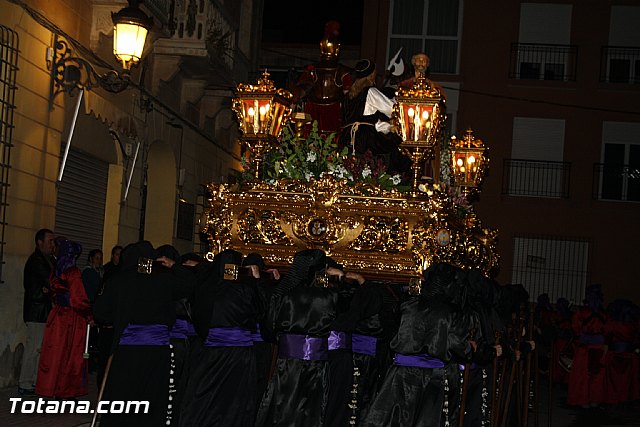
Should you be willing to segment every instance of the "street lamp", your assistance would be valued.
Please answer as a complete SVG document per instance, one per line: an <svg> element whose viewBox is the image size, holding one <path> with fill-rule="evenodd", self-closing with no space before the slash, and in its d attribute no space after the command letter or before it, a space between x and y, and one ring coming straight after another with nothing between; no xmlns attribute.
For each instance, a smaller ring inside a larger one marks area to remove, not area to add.
<svg viewBox="0 0 640 427"><path fill-rule="evenodd" d="M153 20L149 17L137 7L137 1L131 1L130 6L122 9L116 13L112 13L112 18L114 25L114 42L113 53L121 64L125 74L129 72L132 66L138 63L141 58L148 32L153 25Z"/></svg>
<svg viewBox="0 0 640 427"><path fill-rule="evenodd" d="M141 58L148 33L153 25L153 19L149 17L137 7L139 0L130 0L129 5L116 13L111 13L114 26L114 37L113 51L114 55L123 68L121 76L116 70L110 70L103 74L96 72L91 62L79 56L75 56L72 47L83 51L87 57L91 54L74 40L67 40L59 34L55 34L53 47L49 48L47 56L47 64L51 72L49 106L52 111L55 97L63 91L73 95L76 90L90 90L97 85L110 92L118 93L126 89L130 82L130 70Z"/></svg>
<svg viewBox="0 0 640 427"><path fill-rule="evenodd" d="M272 146L276 145L283 127L290 117L292 110L291 106L293 95L285 89L276 89L273 81L269 79L269 74L266 69L256 85L239 83L236 89L236 96L233 100L232 108L238 118L241 135L240 140L250 148L250 155L254 170L254 178L259 179L260 168L265 155Z"/></svg>

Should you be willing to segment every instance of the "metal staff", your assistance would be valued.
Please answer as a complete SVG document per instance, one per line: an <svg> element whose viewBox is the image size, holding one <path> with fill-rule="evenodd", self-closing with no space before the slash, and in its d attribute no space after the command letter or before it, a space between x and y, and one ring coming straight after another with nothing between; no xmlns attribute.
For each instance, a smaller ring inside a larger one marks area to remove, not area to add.
<svg viewBox="0 0 640 427"><path fill-rule="evenodd" d="M491 379L492 383L491 388L491 405L490 422L490 426L495 426L497 422L497 416L496 412L497 406L497 391L498 393L497 385L498 355L493 359L492 368L492 375ZM500 345L501 332L496 330L495 335L495 345ZM505 377L503 371L501 378Z"/></svg>
<svg viewBox="0 0 640 427"><path fill-rule="evenodd" d="M464 366L463 380L461 397L459 419L459 427L463 427L466 407L466 402L468 391L468 385L471 367L471 363L466 363ZM476 328L471 328L469 334L469 341L475 341Z"/></svg>
<svg viewBox="0 0 640 427"><path fill-rule="evenodd" d="M83 356L84 359L89 359L90 356L89 351L89 339L91 327L91 326L88 322L87 326L85 342L85 346Z"/></svg>
<svg viewBox="0 0 640 427"><path fill-rule="evenodd" d="M552 340L551 358L549 366L549 378L548 407L548 421L547 423L548 427L551 427L551 422L553 410L552 411L553 405L553 398L554 384L553 384L555 369L556 358L555 339L553 342Z"/></svg>
<svg viewBox="0 0 640 427"><path fill-rule="evenodd" d="M528 423L529 396L530 386L531 372L532 356L537 355L535 352L535 347L527 355L525 366L523 389L522 398L522 421L521 425L524 427L527 427ZM534 316L530 315L528 329L529 339L533 339L533 317Z"/></svg>

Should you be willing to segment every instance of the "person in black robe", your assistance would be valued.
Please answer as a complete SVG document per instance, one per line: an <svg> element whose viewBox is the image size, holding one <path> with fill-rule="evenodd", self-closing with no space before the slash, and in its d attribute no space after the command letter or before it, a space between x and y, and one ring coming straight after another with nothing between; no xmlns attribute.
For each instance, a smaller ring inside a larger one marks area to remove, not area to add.
<svg viewBox="0 0 640 427"><path fill-rule="evenodd" d="M174 367L173 354L169 340L169 332L175 321L175 301L188 295L193 291L194 283L191 273L179 264L166 257L158 257L156 251L148 241L142 241L126 247L122 254L120 270L113 279L117 287L116 314L114 321L114 337L112 362L108 370L103 400L114 401L149 401L148 413L141 409L141 413L103 414L100 423L101 427L118 426L157 426L170 424L173 412L172 400L175 389L172 371ZM152 264L144 260L157 260Z"/></svg>
<svg viewBox="0 0 640 427"><path fill-rule="evenodd" d="M225 250L216 256L210 264L201 264L199 283L194 294L193 317L196 330L204 343L198 354L198 360L190 369L180 416L179 426L240 426L244 427L253 426L256 412L256 363L252 336L256 330L257 319L262 315L263 308L260 301L256 283L257 275L245 275L246 269L242 268L242 254L232 250ZM232 272L238 270L237 279Z"/></svg>
<svg viewBox="0 0 640 427"><path fill-rule="evenodd" d="M94 320L98 328L98 332L97 349L98 353L97 362L97 385L98 391L102 386L104 377L109 358L112 354L112 348L114 333L114 321L116 313L117 284L113 278L120 269L120 265L115 265L110 271L110 275L105 275L102 285L97 294L93 308Z"/></svg>
<svg viewBox="0 0 640 427"><path fill-rule="evenodd" d="M466 291L465 310L478 316L480 333L474 339L475 348L467 377L467 398L465 404L464 426L471 427L485 425L489 425L490 420L491 392L495 391L491 384L494 379L496 358L502 355L502 347L496 342L496 338L503 332L503 327L495 308L495 298L493 285L487 280L478 269L469 270Z"/></svg>
<svg viewBox="0 0 640 427"><path fill-rule="evenodd" d="M329 336L333 336L334 341L346 343L345 336L337 331L332 335L332 328L338 315L339 291L328 283L327 276L343 277L343 273L337 264L321 250L309 249L297 253L287 274L274 289L269 304L267 319L264 326L267 333L278 338L278 357L275 371L259 408L256 426L288 425L293 426L322 426L327 424L327 407L329 403Z"/></svg>
<svg viewBox="0 0 640 427"><path fill-rule="evenodd" d="M360 426L419 426L424 427L444 425L447 420L451 426L457 424L457 414L455 410L460 391L456 387L460 377L458 363L467 363L471 358L472 350L469 340L469 333L474 324L472 317L464 314L454 300L458 298L462 271L446 264L437 264L426 270L420 295L412 298L402 304L400 327L390 346L395 353L394 363L388 371L382 386Z"/></svg>
<svg viewBox="0 0 640 427"><path fill-rule="evenodd" d="M254 349L256 356L256 382L257 386L256 395L256 401L258 406L266 391L273 362L275 337L271 337L264 333L262 325L265 321L266 310L264 310L263 315L259 318L256 330L252 337L254 344ZM256 266L259 277L257 288L262 305L266 307L266 303L270 298L271 292L280 279L280 275L277 269L268 269L263 258L260 254L254 252L247 255L242 261L242 265L246 267L251 266Z"/></svg>
<svg viewBox="0 0 640 427"><path fill-rule="evenodd" d="M498 424L516 425L522 415L520 413L524 403L518 400L522 398L525 382L524 380L527 356L535 349L535 342L529 336L529 297L528 293L521 284L509 284L501 286L496 284L494 288L496 295L496 310L506 330L501 342L504 377L498 379L498 399L494 417L498 420Z"/></svg>
<svg viewBox="0 0 640 427"><path fill-rule="evenodd" d="M397 299L393 298L394 294L388 285L365 280L361 275L349 272L344 275L349 276L353 284L352 295L349 309L338 317L334 325L335 330L341 328L335 324L343 324L351 333L351 350L349 363L342 362L342 367L351 369L343 374L339 370L331 369L331 379L337 378L343 382L348 382L346 389L346 397L338 395L334 400L338 403L337 407L342 408L342 416L337 418L342 424L334 425L358 424L380 386L387 368L390 364L388 347L388 343L397 330L396 319L386 322L386 312L390 309L392 317L397 317ZM385 300L393 300L391 307L385 304ZM330 351L330 356L338 353ZM345 406L349 410L345 416Z"/></svg>
<svg viewBox="0 0 640 427"><path fill-rule="evenodd" d="M180 409L186 383L186 378L188 374L190 345L189 328L191 321L190 310L188 300L189 295L174 302L175 307L176 319L170 331L170 342L173 353L174 368L172 369L175 388L175 392L172 397L172 406L173 410L171 424L177 427L180 414ZM157 248L157 255L160 257L164 256L185 267L182 258L176 249L170 245L163 245ZM195 275L192 279L195 281ZM187 270L191 271L188 267Z"/></svg>

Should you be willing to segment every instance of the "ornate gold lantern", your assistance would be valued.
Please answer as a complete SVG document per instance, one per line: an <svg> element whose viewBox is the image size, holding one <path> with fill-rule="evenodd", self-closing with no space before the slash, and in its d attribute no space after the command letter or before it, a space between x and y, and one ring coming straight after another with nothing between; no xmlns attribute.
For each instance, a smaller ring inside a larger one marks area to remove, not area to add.
<svg viewBox="0 0 640 427"><path fill-rule="evenodd" d="M488 150L481 139L476 139L473 134L473 130L468 129L461 141L454 136L451 139L451 150L452 168L455 186L460 188L463 194L468 195L473 192L478 190L487 171L489 160L487 154Z"/></svg>
<svg viewBox="0 0 640 427"><path fill-rule="evenodd" d="M413 63L416 71L415 82L410 89L402 88L398 89L392 117L397 132L403 140L400 146L403 153L411 158L413 179L411 195L415 197L419 194L417 190L419 177L423 161L437 158L441 128L444 121L445 99L439 88L435 87L425 76L425 72L428 65L428 57L423 54L414 56ZM439 168L434 168L434 176L439 177Z"/></svg>
<svg viewBox="0 0 640 427"><path fill-rule="evenodd" d="M289 120L291 113L292 94L284 89L275 89L274 82L269 79L269 74L266 69L256 85L239 83L236 89L236 96L233 100L232 109L236 113L242 135L240 139L249 147L252 165L255 171L254 178L259 179L261 165L265 155L278 140L284 124Z"/></svg>

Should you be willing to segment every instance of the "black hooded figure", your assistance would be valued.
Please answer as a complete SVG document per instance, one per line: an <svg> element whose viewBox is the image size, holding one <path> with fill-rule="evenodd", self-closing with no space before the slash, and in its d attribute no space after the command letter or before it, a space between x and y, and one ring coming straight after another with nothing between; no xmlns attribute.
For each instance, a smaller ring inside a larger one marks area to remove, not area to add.
<svg viewBox="0 0 640 427"><path fill-rule="evenodd" d="M193 326L191 322L190 310L188 300L188 296L175 301L176 320L170 331L170 341L174 357L174 364L173 375L175 387L175 392L172 397L173 416L171 425L177 426L180 414L179 410L181 404L188 373L190 341L189 343L190 326L194 333ZM167 244L159 247L156 250L159 257L164 256L181 265L183 264L182 258L176 249L172 246Z"/></svg>
<svg viewBox="0 0 640 427"><path fill-rule="evenodd" d="M470 427L484 425L488 425L490 418L491 397L494 365L497 354L496 348L498 335L503 333L503 326L495 307L495 295L493 285L489 279L485 278L480 270L475 269L468 271L467 280L465 311L477 316L479 323L479 330L474 338L476 345L468 377L467 390L467 398L465 406L466 412L464 419L464 425Z"/></svg>
<svg viewBox="0 0 640 427"><path fill-rule="evenodd" d="M312 249L298 252L287 274L273 290L269 305L267 320L264 325L266 332L278 337L278 357L275 370L259 409L256 426L324 426L329 421L326 417L329 395L329 340L330 334L336 341L347 342L342 334L332 333L333 323L339 313L339 291L315 277L322 277L326 268L338 266L321 250Z"/></svg>
<svg viewBox="0 0 640 427"><path fill-rule="evenodd" d="M173 395L176 389L172 371L175 366L169 340L169 332L175 321L175 301L185 297L193 291L194 281L191 273L183 267L166 257L159 258L157 252L147 240L126 246L122 253L120 271L113 275L113 284L117 292L114 325L114 347L112 363L108 372L103 399L111 401L149 401L148 413L112 414L102 414L100 426L157 426L170 424L173 417ZM157 260L152 265L144 261Z"/></svg>
<svg viewBox="0 0 640 427"><path fill-rule="evenodd" d="M194 325L203 343L197 354L197 360L192 359L179 420L179 426L231 426L247 427L254 425L256 411L256 363L253 342L257 321L262 314L262 306L258 295L256 279L243 273L241 253L231 250L224 250L209 263L199 264L199 282L195 291L192 305Z"/></svg>
<svg viewBox="0 0 640 427"><path fill-rule="evenodd" d="M262 333L263 328L262 325L265 321L266 310L262 310L263 314L257 320L256 330L252 337L254 344L254 349L256 357L256 382L257 386L256 395L256 400L258 406L267 388L270 372L272 364L274 344L274 338ZM260 276L257 287L258 292L261 305L265 307L268 300L277 280L273 278L272 274L268 272L263 257L258 253L253 252L248 254L242 261L242 265L246 267L255 265Z"/></svg>
<svg viewBox="0 0 640 427"><path fill-rule="evenodd" d="M458 364L469 362L473 352L469 343L469 333L475 322L454 303L460 296L460 286L463 276L462 271L447 264L435 264L424 272L424 282L420 296L414 297L402 304L400 326L397 334L390 343L391 349L395 354L394 363L390 368L380 389L360 426L407 426L434 427L444 425L447 419L451 425L457 425L457 405L460 393L459 386L460 373Z"/></svg>

